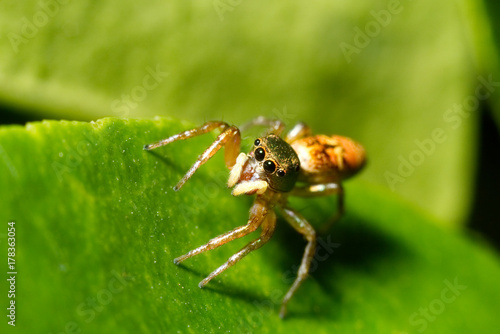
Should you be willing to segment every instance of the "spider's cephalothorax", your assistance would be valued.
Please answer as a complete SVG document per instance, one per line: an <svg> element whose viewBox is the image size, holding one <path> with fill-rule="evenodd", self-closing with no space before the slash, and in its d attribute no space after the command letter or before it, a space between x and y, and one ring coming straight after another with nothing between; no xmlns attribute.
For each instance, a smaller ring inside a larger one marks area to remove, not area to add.
<svg viewBox="0 0 500 334"><path fill-rule="evenodd" d="M156 143L144 147L147 151L179 140L186 139L218 129L221 133L214 142L199 157L190 169L173 189L179 190L199 167L207 161L221 148L225 146L225 160L227 167L231 169L227 186L233 188L232 195L257 195L251 210L248 223L212 239L207 243L175 259L174 263L178 264L188 258L198 254L218 247L230 241L247 235L260 227L260 236L229 258L229 260L200 282L199 286L203 287L213 278L237 262L247 254L265 244L272 236L276 223L275 209L279 211L291 226L305 237L307 243L297 277L284 298L280 312L281 317L285 316L287 303L307 276L316 249L316 231L301 214L288 206L287 196L321 196L337 194L337 212L326 226L328 227L343 214L343 191L341 181L357 173L365 164L365 151L361 145L346 137L338 136L312 135L309 127L299 122L282 140L280 136L285 126L281 121L259 117L240 128L243 130L252 126L264 126L270 129L266 135L255 139L253 147L249 153L240 153L241 134L239 128L220 121L207 122L200 127L177 134Z"/></svg>
<svg viewBox="0 0 500 334"><path fill-rule="evenodd" d="M275 134L271 134L264 137L259 138L254 141L254 147L247 156L243 153L240 154L241 158L237 159L236 166L232 170L232 177L230 177L229 186L233 186L234 181L239 182L237 187L233 193L238 193L239 190L252 185L254 181L262 181L255 184L261 184L266 188L268 187L277 192L288 192L293 189L298 178L300 169L300 162L296 153L288 143ZM237 175L241 166L241 175ZM244 193L250 194L249 190ZM261 189L255 192L262 192Z"/></svg>

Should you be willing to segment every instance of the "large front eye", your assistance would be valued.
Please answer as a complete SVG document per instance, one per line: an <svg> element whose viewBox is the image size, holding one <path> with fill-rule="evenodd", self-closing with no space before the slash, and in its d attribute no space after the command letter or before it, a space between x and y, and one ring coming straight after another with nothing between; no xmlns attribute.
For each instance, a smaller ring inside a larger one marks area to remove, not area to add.
<svg viewBox="0 0 500 334"><path fill-rule="evenodd" d="M268 173L273 173L276 169L276 164L272 161L270 160L266 160L264 163L263 167L265 171L270 172Z"/></svg>
<svg viewBox="0 0 500 334"><path fill-rule="evenodd" d="M265 158L265 152L263 148L257 148L255 151L255 156L256 160L261 161Z"/></svg>

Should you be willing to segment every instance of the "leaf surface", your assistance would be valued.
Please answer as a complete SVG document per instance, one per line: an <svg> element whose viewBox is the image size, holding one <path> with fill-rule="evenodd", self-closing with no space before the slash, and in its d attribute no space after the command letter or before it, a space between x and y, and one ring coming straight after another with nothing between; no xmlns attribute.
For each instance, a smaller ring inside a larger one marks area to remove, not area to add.
<svg viewBox="0 0 500 334"><path fill-rule="evenodd" d="M198 289L198 282L224 262L255 235L193 258L176 267L172 262L174 258L206 242L212 237L246 223L251 197L232 197L224 185L228 176L221 153L200 169L178 193L171 189L213 138L209 135L146 152L142 146L189 128L193 125L164 118L152 120L103 119L93 123L48 121L0 128L0 217L5 243L7 222L14 221L16 228L16 302L17 312L16 333L48 332L167 333L233 332L278 333L416 333L490 333L500 325L496 311L500 293L497 282L500 272L499 260L478 241L440 229L428 215L384 190L358 179L347 182L347 214L330 234L321 236L311 275L289 304L289 317L283 321L278 316L281 299L291 284L306 242L281 219L270 242L215 279L204 289ZM292 204L317 227L333 213L332 197L310 200L291 200ZM9 291L4 279L0 285L1 291ZM13 331L4 319L2 326Z"/></svg>

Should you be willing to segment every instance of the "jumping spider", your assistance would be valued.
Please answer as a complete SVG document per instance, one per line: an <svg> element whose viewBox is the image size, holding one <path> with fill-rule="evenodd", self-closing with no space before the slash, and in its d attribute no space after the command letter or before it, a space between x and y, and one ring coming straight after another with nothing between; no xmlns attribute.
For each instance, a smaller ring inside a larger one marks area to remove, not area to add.
<svg viewBox="0 0 500 334"><path fill-rule="evenodd" d="M303 197L337 195L337 213L333 216L328 225L340 218L344 210L342 181L358 172L365 164L365 150L361 145L348 138L340 136L312 135L310 128L305 123L299 123L293 127L283 140L280 136L286 126L280 121L259 117L241 127L241 132L252 126L265 126L269 131L262 137L255 139L253 149L248 153L240 153L241 134L238 128L221 121L210 121L200 127L177 134L153 144L143 146L146 151L181 140L207 133L218 128L220 133L216 140L200 155L194 164L173 189L178 191L189 178L221 148L225 146L225 162L230 171L227 186L233 187L232 196L257 194L247 224L236 228L212 239L207 243L175 259L173 263L177 264L197 254L219 247L228 242L246 235L261 227L260 237L248 244L217 269L199 283L200 288L204 287L209 281L233 265L249 253L263 246L272 237L276 224L276 215L273 209L277 209L291 226L306 238L307 243L297 277L284 297L280 311L280 317L285 317L287 304L301 284L306 278L316 249L316 231L301 214L288 206L287 201L289 195Z"/></svg>

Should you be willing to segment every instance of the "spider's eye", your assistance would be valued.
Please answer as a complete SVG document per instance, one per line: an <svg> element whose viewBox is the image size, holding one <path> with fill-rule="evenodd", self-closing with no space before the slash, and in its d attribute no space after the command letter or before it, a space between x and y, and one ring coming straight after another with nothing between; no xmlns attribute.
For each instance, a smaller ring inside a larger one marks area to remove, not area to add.
<svg viewBox="0 0 500 334"><path fill-rule="evenodd" d="M265 158L265 152L263 148L257 148L255 151L255 156L256 160L261 161Z"/></svg>
<svg viewBox="0 0 500 334"><path fill-rule="evenodd" d="M264 170L270 173L273 173L276 169L276 165L273 161L269 160L266 160L264 163Z"/></svg>
<svg viewBox="0 0 500 334"><path fill-rule="evenodd" d="M284 177L285 176L285 172L284 171L280 169L280 170L277 171L277 175L280 177Z"/></svg>
<svg viewBox="0 0 500 334"><path fill-rule="evenodd" d="M255 147L256 146L259 146L261 142L260 139L256 139L254 142Z"/></svg>

